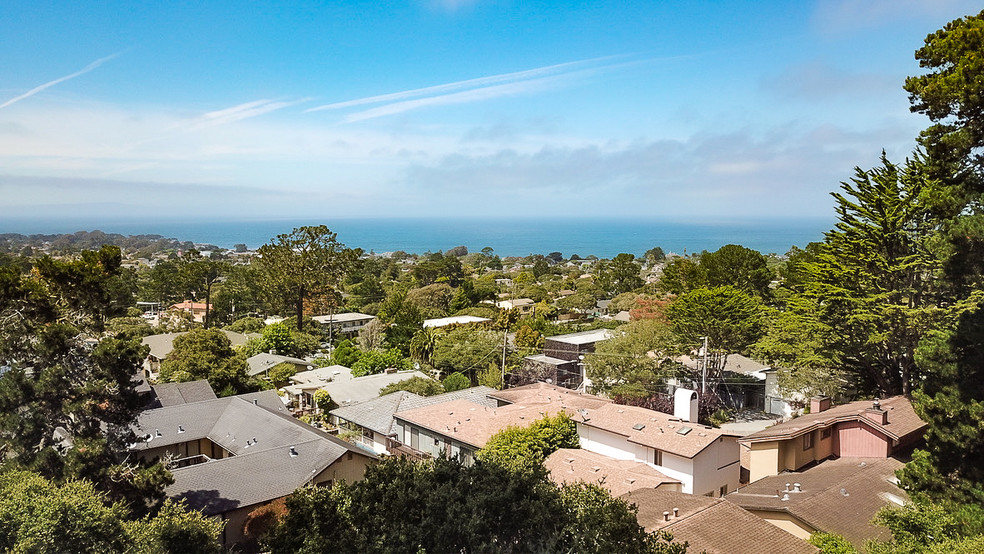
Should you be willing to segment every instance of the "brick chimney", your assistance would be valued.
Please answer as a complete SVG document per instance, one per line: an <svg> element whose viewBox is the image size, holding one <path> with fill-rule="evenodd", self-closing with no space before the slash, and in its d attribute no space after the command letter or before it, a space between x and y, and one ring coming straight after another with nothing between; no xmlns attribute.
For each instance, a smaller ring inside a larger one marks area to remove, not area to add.
<svg viewBox="0 0 984 554"><path fill-rule="evenodd" d="M810 413L819 413L829 409L831 405L831 401L830 397L824 396L818 396L810 398Z"/></svg>

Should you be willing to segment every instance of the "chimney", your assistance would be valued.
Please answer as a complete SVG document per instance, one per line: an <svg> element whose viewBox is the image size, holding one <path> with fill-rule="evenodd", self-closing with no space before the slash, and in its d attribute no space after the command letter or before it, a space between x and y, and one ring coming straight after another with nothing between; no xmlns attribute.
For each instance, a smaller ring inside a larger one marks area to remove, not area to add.
<svg viewBox="0 0 984 554"><path fill-rule="evenodd" d="M888 422L888 412L881 409L879 401L875 399L871 408L867 408L864 413L864 416L873 422L879 425L886 425Z"/></svg>
<svg viewBox="0 0 984 554"><path fill-rule="evenodd" d="M819 413L824 411L830 408L831 402L830 397L824 396L818 396L810 398L810 413Z"/></svg>
<svg viewBox="0 0 984 554"><path fill-rule="evenodd" d="M689 389L677 388L674 392L674 417L681 419L683 421L696 422L698 418L698 392Z"/></svg>

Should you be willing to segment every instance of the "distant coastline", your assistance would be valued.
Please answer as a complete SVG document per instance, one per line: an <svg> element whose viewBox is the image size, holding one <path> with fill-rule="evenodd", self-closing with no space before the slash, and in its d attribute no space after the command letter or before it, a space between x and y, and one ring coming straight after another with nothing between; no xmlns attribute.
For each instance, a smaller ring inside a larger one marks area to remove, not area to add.
<svg viewBox="0 0 984 554"><path fill-rule="evenodd" d="M715 250L726 244L740 244L767 254L784 254L793 246L803 247L810 242L822 240L824 232L831 228L833 221L827 218L720 221L705 223L633 218L571 218L454 218L432 219L400 218L378 219L366 218L310 220L213 221L135 220L6 219L0 223L0 233L39 234L55 234L97 230L128 235L154 234L183 241L212 244L228 248L241 243L254 250L278 234L289 232L297 226L324 224L338 234L338 239L346 245L380 253L400 250L412 253L445 250L464 244L471 252L490 246L501 256L521 256L559 251L566 255L612 257L622 252L640 255L655 246L680 254Z"/></svg>

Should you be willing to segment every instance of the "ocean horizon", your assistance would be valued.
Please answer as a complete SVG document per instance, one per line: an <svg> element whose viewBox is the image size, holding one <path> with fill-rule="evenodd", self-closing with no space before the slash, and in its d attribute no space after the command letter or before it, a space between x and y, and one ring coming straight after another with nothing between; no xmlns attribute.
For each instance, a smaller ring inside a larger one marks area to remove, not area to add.
<svg viewBox="0 0 984 554"><path fill-rule="evenodd" d="M252 250L301 225L327 225L346 246L379 253L398 251L420 254L445 250L463 245L472 253L491 246L499 256L522 256L560 251L566 258L573 255L609 258L624 252L639 256L657 245L667 253L687 254L715 250L726 244L739 244L766 254L785 254L792 246L803 247L810 242L820 241L833 224L831 218L757 219L704 222L634 218L572 218L335 218L319 220L228 220L198 221L141 219L135 220L7 219L0 223L0 233L39 234L62 234L96 230L127 235L148 234L228 248L244 243Z"/></svg>

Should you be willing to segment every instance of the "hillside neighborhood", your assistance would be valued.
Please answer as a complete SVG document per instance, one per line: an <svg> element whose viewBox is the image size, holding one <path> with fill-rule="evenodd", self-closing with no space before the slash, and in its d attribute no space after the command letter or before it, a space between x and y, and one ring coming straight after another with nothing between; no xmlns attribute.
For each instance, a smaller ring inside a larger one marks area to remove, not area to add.
<svg viewBox="0 0 984 554"><path fill-rule="evenodd" d="M733 242L700 252L669 252L660 247L602 258L585 251L501 256L493 248L445 244L430 252L378 252L347 244L326 225L300 225L252 248L88 231L66 234L0 234L0 552L350 553L965 554L984 552L984 93L984 17L983 13L955 20L927 37L915 56L925 73L905 80L912 111L931 119L910 156L894 163L885 149L872 169L860 168L832 194L835 221L820 241L766 254ZM253 103L207 114L209 121L174 125L175 133L288 107L309 100ZM384 98L416 110L418 90L308 109L328 112ZM116 54L0 105L0 109L96 68ZM745 163L716 165L715 175L744 171ZM517 77L498 76L479 81L509 88ZM457 83L421 90L466 94ZM602 158L582 151L584 173ZM388 115L369 110L345 123Z"/></svg>

